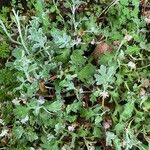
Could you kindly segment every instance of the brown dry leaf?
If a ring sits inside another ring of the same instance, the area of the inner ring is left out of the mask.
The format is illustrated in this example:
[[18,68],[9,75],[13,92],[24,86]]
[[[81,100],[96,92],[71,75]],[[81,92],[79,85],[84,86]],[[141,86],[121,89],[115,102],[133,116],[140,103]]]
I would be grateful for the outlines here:
[[114,41],[113,44],[113,46],[119,46],[120,44],[120,42],[118,41]]
[[55,74],[54,76],[50,77],[50,81],[54,81],[57,77]]
[[148,0],[142,0],[140,1],[143,6],[147,4],[148,2]]
[[148,140],[150,140],[150,132],[147,132],[145,135],[145,139]]
[[147,24],[149,24],[150,22],[150,11],[148,9],[147,11],[143,11],[142,15],[144,16],[144,19]]
[[39,89],[38,93],[41,94],[47,93],[47,90],[45,86],[45,82],[42,80],[40,80],[39,83]]
[[98,44],[97,45],[92,54],[93,57],[95,61],[98,61],[99,57],[103,54],[107,52],[111,52],[112,50],[112,49],[106,42],[102,41]]
[[80,29],[80,31],[78,33],[79,36],[81,37],[85,35],[85,33],[83,29]]
[[140,96],[144,96],[146,93],[145,89],[143,88],[141,88],[140,91]]

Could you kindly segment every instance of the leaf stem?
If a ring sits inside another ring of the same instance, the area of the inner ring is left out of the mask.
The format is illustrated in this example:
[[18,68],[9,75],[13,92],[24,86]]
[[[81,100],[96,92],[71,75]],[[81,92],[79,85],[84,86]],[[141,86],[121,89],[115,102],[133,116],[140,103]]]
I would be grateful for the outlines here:
[[17,26],[19,34],[21,41],[22,44],[27,54],[30,55],[30,54],[23,39],[22,32],[21,33],[21,28],[19,18],[18,11],[17,14],[13,8],[14,17],[15,15],[15,20],[14,20]]
[[10,40],[12,42],[16,44],[22,45],[21,44],[21,43],[12,39],[11,35],[9,34],[6,28],[6,27],[1,19],[0,20],[0,25],[2,26],[0,26],[3,30],[7,36]]

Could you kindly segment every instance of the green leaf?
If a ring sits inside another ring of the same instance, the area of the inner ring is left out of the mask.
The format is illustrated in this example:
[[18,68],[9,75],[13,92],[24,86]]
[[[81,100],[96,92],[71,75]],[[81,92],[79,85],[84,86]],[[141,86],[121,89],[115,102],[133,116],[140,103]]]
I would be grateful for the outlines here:
[[114,54],[112,53],[106,53],[104,54],[100,57],[100,58],[98,62],[98,64],[105,65],[109,63],[107,62],[111,62],[113,60],[114,56]]
[[76,118],[77,120],[77,115],[68,115],[66,114],[64,119],[69,122],[71,123],[75,122]]
[[143,108],[147,110],[150,110],[150,102],[149,101],[145,101],[143,104]]
[[70,76],[71,77],[67,76],[66,75],[66,79],[63,80],[59,83],[60,87],[66,88],[67,91],[72,90],[76,89],[75,88],[73,81],[72,80],[74,79]]
[[100,128],[98,127],[94,127],[93,133],[94,137],[95,137],[99,138],[102,134],[102,132]]
[[15,138],[20,139],[25,131],[24,132],[24,128],[21,126],[15,126],[17,127],[13,128],[13,133]]
[[46,30],[49,26],[50,24],[49,18],[47,12],[46,14],[45,4],[43,0],[38,0],[37,2],[36,0],[34,4],[33,2],[34,7],[36,11],[35,10],[36,16],[38,16],[39,19],[40,17],[40,22],[42,22]]
[[26,89],[27,91],[25,95],[29,97],[33,97],[33,95],[35,95],[38,89],[38,83],[37,82],[33,82],[30,84],[25,84]]
[[128,0],[121,0],[120,3],[125,6],[129,4]]
[[59,149],[58,145],[58,141],[50,141],[47,139],[42,139],[42,142],[41,147],[45,150],[58,150]]
[[63,63],[67,63],[69,59],[70,54],[70,50],[69,49],[65,49],[61,52],[63,53],[55,57],[56,61],[62,62]]
[[115,128],[117,135],[124,132],[125,126],[125,124],[121,122],[117,124],[116,124]]
[[54,131],[58,134],[58,133],[62,133],[65,128],[65,125],[62,123],[60,122],[56,124],[55,127]]
[[72,47],[71,42],[71,36],[67,35],[67,34],[65,31],[61,31],[57,29],[53,29],[51,32],[51,34],[53,38],[53,40],[58,47],[61,48],[71,48]]
[[83,55],[82,57],[83,53],[82,51],[74,51],[72,55],[71,56],[71,61],[73,65],[78,66],[83,66],[85,64],[86,60],[86,59]]
[[90,17],[86,22],[85,27],[86,25],[86,30],[89,32],[96,34],[97,34],[99,30],[99,25],[98,27],[96,21],[95,17],[91,16]]
[[84,108],[80,110],[81,117],[85,117],[87,120],[94,116],[95,114],[95,112],[91,109],[84,109]]
[[20,48],[15,48],[13,51],[12,55],[17,59],[22,59],[23,58],[25,54],[23,50]]
[[86,137],[88,135],[89,131],[88,130],[83,128],[83,127],[82,125],[79,129],[78,133],[79,137]]
[[18,106],[16,107],[18,108],[14,109],[14,113],[16,117],[20,119],[26,117],[27,116],[29,112],[29,108],[28,108],[25,106]]
[[108,87],[112,87],[110,85],[115,81],[114,77],[116,70],[114,66],[108,67],[107,67],[103,65],[101,65],[99,71],[98,69],[98,74],[95,74],[96,84],[98,85],[102,85],[105,91]]
[[113,142],[116,149],[117,150],[122,150],[122,144],[120,140],[118,139],[120,138],[116,138],[116,140],[115,138]]
[[38,137],[36,133],[37,132],[34,132],[32,128],[29,127],[29,129],[28,127],[25,133],[25,135],[28,141],[32,142],[38,139]]
[[127,128],[125,133],[125,137],[124,140],[126,144],[126,150],[131,149],[134,147],[136,147],[141,150],[145,150],[143,146],[142,147],[142,142],[138,140],[136,136],[137,136],[133,130],[134,129],[128,128]]
[[97,101],[97,97],[101,96],[100,95],[100,91],[96,90],[94,92],[93,90],[90,96],[90,101],[93,103]]
[[66,111],[68,115],[70,112],[75,112],[76,114],[81,107],[81,102],[76,100],[76,102],[75,100],[72,104],[68,105],[67,104]]
[[115,140],[117,136],[112,132],[108,132],[110,131],[106,132],[106,145],[108,146],[112,146],[113,141]]
[[42,28],[37,27],[39,28],[37,28],[33,26],[34,24],[33,22],[33,25],[31,21],[32,28],[31,26],[29,29],[29,31],[30,35],[28,37],[31,42],[33,42],[33,47],[32,48],[33,52],[38,48],[44,48],[45,45],[47,41],[47,37],[45,36],[44,36]]
[[120,114],[120,120],[126,121],[127,120],[131,117],[134,110],[134,103],[135,102],[131,101],[129,102],[126,104],[125,104],[123,112]]
[[83,80],[83,82],[91,79],[94,75],[96,71],[96,67],[89,63],[90,64],[88,64],[78,73],[78,77],[82,82]]
[[101,125],[100,124],[102,120],[102,116],[96,116],[95,120],[95,124],[97,125]]
[[63,103],[60,101],[56,101],[52,103],[51,104],[46,106],[47,109],[52,112],[57,112],[61,110],[62,109]]
[[106,134],[106,145],[109,146],[113,146],[114,145],[116,149],[117,150],[121,150],[122,149],[122,145],[121,142],[117,136],[112,132],[107,131]]
[[131,55],[136,54],[136,55],[140,53],[140,48],[138,46],[134,45],[132,46],[128,46],[126,51],[126,55],[127,54]]

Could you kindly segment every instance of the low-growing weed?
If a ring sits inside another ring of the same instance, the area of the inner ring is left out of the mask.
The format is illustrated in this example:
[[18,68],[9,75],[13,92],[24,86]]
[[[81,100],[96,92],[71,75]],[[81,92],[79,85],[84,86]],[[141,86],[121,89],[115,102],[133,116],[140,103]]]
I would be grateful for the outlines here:
[[[118,150],[127,150],[134,149],[145,150],[150,149],[149,139],[150,129],[149,123],[150,119],[149,114],[150,106],[149,97],[150,99],[149,62],[149,40],[146,33],[148,32],[143,17],[140,13],[140,2],[136,0],[130,1],[121,0],[107,1],[84,1],[78,0],[54,1],[46,1],[40,0],[34,3],[35,16],[31,16],[27,25],[23,22],[23,18],[18,11],[13,10],[11,16],[11,24],[4,23],[4,19],[1,18],[0,25],[3,36],[7,34],[7,40],[0,43],[0,57],[8,57],[5,68],[0,71],[0,100],[1,104],[0,125],[0,136],[1,140],[0,145],[1,149],[19,149],[32,150],[36,149],[53,150],[68,150],[77,149],[99,150],[103,149]],[[96,55],[96,61],[93,57],[94,50]],[[9,55],[10,50],[13,44],[11,55]],[[100,49],[94,49],[100,44]]]

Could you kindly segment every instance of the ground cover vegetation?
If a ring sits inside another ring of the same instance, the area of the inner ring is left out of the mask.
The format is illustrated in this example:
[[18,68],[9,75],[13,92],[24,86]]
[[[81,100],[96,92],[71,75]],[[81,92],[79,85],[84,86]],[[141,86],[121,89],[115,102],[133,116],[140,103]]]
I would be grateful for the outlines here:
[[17,1],[13,0],[8,2],[0,1],[0,96],[0,149],[7,150],[94,150],[150,150],[150,54],[150,44],[149,29],[150,17],[149,2],[146,0],[84,0],[45,0]]

